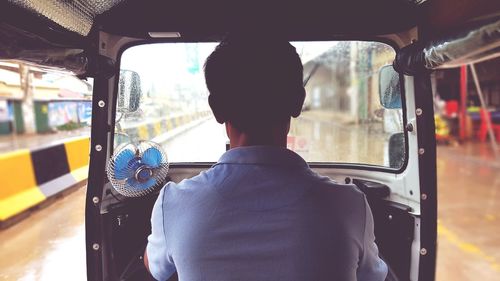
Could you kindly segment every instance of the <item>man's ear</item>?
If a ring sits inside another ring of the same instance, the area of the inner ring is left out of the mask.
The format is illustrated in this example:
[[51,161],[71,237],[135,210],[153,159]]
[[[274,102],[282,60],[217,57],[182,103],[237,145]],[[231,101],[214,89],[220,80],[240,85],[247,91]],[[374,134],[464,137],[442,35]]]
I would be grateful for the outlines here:
[[304,87],[300,87],[298,90],[298,94],[297,92],[298,98],[296,99],[296,103],[291,106],[293,106],[291,114],[291,116],[295,118],[299,116],[302,110],[302,109],[305,99],[306,92]]
[[220,104],[217,100],[217,99],[214,95],[210,94],[208,98],[209,106],[211,107],[213,114],[215,118],[218,123],[222,124],[226,122],[226,118],[223,113]]

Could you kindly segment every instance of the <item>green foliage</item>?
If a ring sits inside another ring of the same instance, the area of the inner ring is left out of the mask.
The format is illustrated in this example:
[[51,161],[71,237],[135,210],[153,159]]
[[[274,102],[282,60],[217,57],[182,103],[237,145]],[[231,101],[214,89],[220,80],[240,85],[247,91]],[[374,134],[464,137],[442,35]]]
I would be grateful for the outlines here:
[[84,127],[84,124],[78,123],[71,121],[70,122],[59,126],[57,126],[57,129],[61,131],[69,131],[78,129]]

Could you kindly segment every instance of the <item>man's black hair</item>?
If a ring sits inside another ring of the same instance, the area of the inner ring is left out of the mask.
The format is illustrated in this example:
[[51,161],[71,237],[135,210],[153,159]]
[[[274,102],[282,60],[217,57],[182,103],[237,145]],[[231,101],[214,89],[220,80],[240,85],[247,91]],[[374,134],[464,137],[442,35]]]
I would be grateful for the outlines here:
[[276,125],[288,121],[292,116],[297,117],[300,113],[305,95],[303,84],[303,67],[300,59],[294,47],[287,41],[280,38],[251,36],[247,35],[229,35],[221,42],[207,59],[205,65],[205,76],[207,87],[209,91],[209,103],[217,119],[221,123],[229,121],[238,129],[245,132],[260,131],[264,129],[271,129]]

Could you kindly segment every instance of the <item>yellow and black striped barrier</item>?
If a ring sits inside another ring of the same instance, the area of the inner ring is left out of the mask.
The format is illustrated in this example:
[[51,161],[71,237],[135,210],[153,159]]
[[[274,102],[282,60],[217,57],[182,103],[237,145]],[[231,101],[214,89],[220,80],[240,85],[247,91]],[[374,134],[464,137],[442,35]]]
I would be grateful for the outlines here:
[[48,198],[70,187],[87,179],[88,172],[89,152],[89,147],[90,141],[89,137],[81,137],[66,140],[62,143],[46,147],[33,150],[20,150],[0,155],[0,226],[6,221],[20,213],[42,202]]
[[203,112],[199,112],[187,115],[182,115],[161,119],[151,123],[146,123],[126,128],[122,131],[132,139],[141,140],[148,140],[182,126],[211,115],[211,111],[205,111]]
[[[8,220],[53,196],[87,179],[88,175],[90,137],[80,137],[66,140],[59,144],[33,150],[20,150],[0,155],[0,229]],[[125,129],[125,133],[134,138],[143,139],[151,139],[182,126],[209,116],[211,112],[207,111],[188,115],[165,118],[152,123],[143,124]]]

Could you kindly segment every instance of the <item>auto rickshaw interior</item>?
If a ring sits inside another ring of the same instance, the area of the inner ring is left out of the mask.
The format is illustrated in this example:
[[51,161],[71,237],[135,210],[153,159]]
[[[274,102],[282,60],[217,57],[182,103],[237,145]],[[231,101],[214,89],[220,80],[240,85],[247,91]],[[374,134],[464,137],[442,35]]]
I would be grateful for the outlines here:
[[[141,260],[150,226],[151,209],[161,186],[169,180],[178,182],[209,168],[225,150],[225,135],[213,133],[202,75],[203,59],[227,33],[252,30],[257,42],[259,33],[276,33],[292,42],[304,63],[304,81],[308,94],[301,117],[293,122],[288,147],[302,155],[314,170],[341,182],[353,183],[367,195],[375,220],[375,233],[381,256],[391,268],[388,280],[434,280],[436,247],[436,173],[433,105],[429,74],[433,68],[478,60],[498,53],[498,18],[499,4],[494,1],[408,0],[361,0],[303,1],[283,3],[262,3],[226,1],[195,1],[189,2],[151,0],[67,1],[9,1],[0,2],[0,58],[15,59],[70,71],[83,78],[94,77],[90,161],[86,207],[87,279],[92,280],[147,280],[147,274]],[[118,154],[129,149],[136,151],[127,162],[153,151],[157,162],[134,172],[135,183],[117,173],[116,162],[131,153]],[[203,138],[191,136],[181,128],[194,128],[203,121],[211,124]],[[137,186],[158,175],[146,192],[137,192]],[[332,126],[332,120],[344,122],[344,127]],[[185,140],[171,143],[181,135]],[[337,141],[340,137],[348,139],[344,143]]]
[[[213,165],[226,149],[227,138],[223,127],[215,122],[207,102],[207,92],[201,67],[206,57],[216,46],[216,42],[181,42],[181,38],[167,43],[133,45],[121,53],[117,111],[113,144],[114,151],[107,172],[109,181],[104,188],[100,206],[103,217],[104,233],[110,233],[109,237],[114,269],[128,276],[133,265],[139,266],[145,238],[151,232],[148,217],[159,189],[169,180],[178,181],[193,176]],[[401,78],[389,64],[395,59],[395,50],[390,44],[377,41],[291,41],[301,56],[304,67],[304,85],[311,96],[307,98],[302,110],[302,116],[292,121],[287,146],[298,153],[308,161],[313,168],[323,168],[323,174],[327,174],[342,182],[353,183],[367,194],[375,216],[378,244],[386,260],[390,263],[394,275],[409,276],[411,251],[414,234],[414,208],[418,208],[417,203],[393,202],[385,200],[392,193],[388,183],[368,180],[366,176],[349,176],[336,168],[372,170],[390,175],[401,173],[407,165],[403,107],[404,99]],[[162,174],[167,168],[166,159],[159,160],[153,171],[153,179],[158,174],[159,182],[146,186],[147,182],[134,179],[123,180],[120,163],[131,144],[146,145],[143,151],[154,148],[141,141],[146,133],[136,128],[142,123],[153,123],[158,125],[148,127],[148,138],[161,146],[170,163],[167,179]],[[369,83],[363,91],[372,102],[359,109],[347,94],[356,79]],[[347,119],[353,109],[357,110],[359,121],[351,119],[340,122],[337,128],[322,123],[335,122],[332,117]],[[151,190],[150,195],[144,190]],[[333,116],[334,111],[340,115]]]

